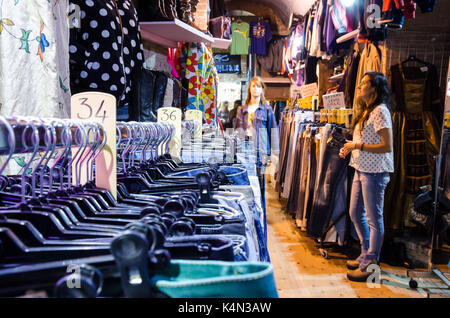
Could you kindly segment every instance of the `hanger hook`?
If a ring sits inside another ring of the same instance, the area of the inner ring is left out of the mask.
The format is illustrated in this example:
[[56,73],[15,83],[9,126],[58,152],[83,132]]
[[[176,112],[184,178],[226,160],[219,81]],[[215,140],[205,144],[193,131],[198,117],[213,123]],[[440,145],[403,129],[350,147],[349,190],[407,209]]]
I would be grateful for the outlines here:
[[[32,194],[32,198],[35,199],[36,197],[36,178],[37,172],[41,166],[41,165],[46,158],[52,147],[52,136],[51,126],[44,123],[44,120],[40,118],[35,118],[36,122],[39,122],[38,130],[39,132],[39,128],[43,128],[45,132],[44,137],[44,142],[45,146],[39,148],[39,151],[45,150],[44,154],[38,162],[33,169],[31,173],[31,177],[32,185],[31,183]],[[42,165],[42,169],[44,169],[44,165]],[[42,179],[41,182],[42,184]]]
[[[79,183],[77,167],[78,162],[81,157],[83,148],[87,147],[87,134],[84,126],[82,122],[72,121],[72,125],[76,127],[75,135],[71,134],[72,140],[75,141],[75,145],[78,145],[79,147],[76,153],[72,157],[68,165],[68,188],[72,188],[72,165],[77,159],[75,166],[75,180],[77,186]],[[72,146],[73,142],[71,145]]]
[[[3,164],[0,169],[0,175],[1,175],[9,162],[11,158],[14,153],[16,144],[16,140],[15,136],[14,131],[10,123],[2,116],[0,116],[0,121],[3,125],[6,131],[7,135],[6,139],[9,153],[7,158]],[[2,134],[3,136],[3,132],[2,130]]]
[[[27,145],[26,134],[28,128],[32,128],[32,133],[30,137],[32,145],[30,145],[34,147],[32,155],[30,159],[27,163],[23,169],[23,172],[21,176],[21,189],[22,203],[25,203],[26,199],[25,186],[25,178],[26,172],[30,166],[35,157],[39,150],[39,145],[40,139],[38,129],[34,123],[35,119],[30,117],[22,117],[21,120],[25,121],[24,129],[22,132],[22,136],[21,140],[24,147],[24,151],[25,153],[29,150],[29,146]],[[20,122],[18,122],[18,125],[21,126]]]
[[[98,150],[96,153],[94,152],[92,160],[91,167],[91,175],[90,179],[93,180],[94,180],[94,174],[93,176],[94,167],[93,167],[95,160],[100,153],[102,152],[105,147],[107,143],[107,135],[105,130],[102,124],[98,123],[95,123],[96,126],[97,124],[98,130],[98,137],[99,143]],[[103,133],[101,134],[100,135],[100,130]]]

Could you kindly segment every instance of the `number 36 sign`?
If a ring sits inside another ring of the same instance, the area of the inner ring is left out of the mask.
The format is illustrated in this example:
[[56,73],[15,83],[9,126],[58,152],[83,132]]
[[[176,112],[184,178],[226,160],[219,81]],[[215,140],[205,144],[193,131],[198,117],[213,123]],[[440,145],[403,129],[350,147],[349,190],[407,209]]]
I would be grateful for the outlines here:
[[172,123],[175,128],[175,134],[169,144],[170,152],[171,156],[178,158],[182,157],[181,156],[181,130],[182,114],[181,109],[173,107],[163,107],[158,109],[157,118],[158,122],[163,122]]

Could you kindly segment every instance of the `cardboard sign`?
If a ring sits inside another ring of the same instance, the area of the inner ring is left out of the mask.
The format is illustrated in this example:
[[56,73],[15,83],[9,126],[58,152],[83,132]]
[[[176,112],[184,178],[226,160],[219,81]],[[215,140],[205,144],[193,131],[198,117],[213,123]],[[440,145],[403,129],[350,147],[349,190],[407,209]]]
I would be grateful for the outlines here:
[[294,84],[290,86],[290,96],[292,100],[294,100],[298,98],[300,96],[302,96],[301,90],[301,86],[296,86],[298,85]]
[[196,129],[194,133],[194,139],[201,139],[202,137],[202,128],[201,130],[203,119],[203,112],[199,110],[187,110],[185,116],[185,120],[189,120],[196,121],[198,124],[199,129]]
[[322,96],[323,100],[324,108],[327,109],[334,109],[345,108],[345,104],[344,93],[342,92],[337,92],[339,93],[335,93],[324,95]]
[[175,128],[175,133],[170,142],[169,147],[171,156],[180,159],[181,157],[181,130],[182,114],[181,109],[173,107],[163,107],[158,109],[157,117],[157,121],[159,122],[172,123]]
[[300,86],[300,91],[303,99],[304,98],[317,95],[318,95],[318,88],[317,83],[313,83],[311,84]]
[[[116,129],[116,99],[113,95],[99,92],[86,92],[73,95],[71,98],[71,118],[75,120],[83,120],[100,123],[104,127],[107,138],[107,142],[104,148],[95,160],[95,178],[97,187],[109,190],[117,199],[117,182]],[[81,174],[80,183],[83,184],[87,181],[86,165],[84,163],[81,168]],[[73,176],[73,183],[76,182],[74,166],[72,170]],[[77,149],[73,149],[73,155]]]

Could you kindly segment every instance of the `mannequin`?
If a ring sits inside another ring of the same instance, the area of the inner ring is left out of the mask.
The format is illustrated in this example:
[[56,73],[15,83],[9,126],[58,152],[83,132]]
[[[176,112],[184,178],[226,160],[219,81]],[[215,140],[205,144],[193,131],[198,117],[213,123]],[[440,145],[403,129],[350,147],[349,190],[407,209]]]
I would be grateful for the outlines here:
[[235,123],[234,128],[239,130],[241,136],[243,135],[248,142],[252,142],[256,152],[256,164],[263,205],[264,215],[264,225],[266,225],[265,212],[265,180],[266,166],[270,164],[277,166],[278,162],[279,148],[279,141],[278,132],[275,115],[271,107],[266,101],[264,93],[264,84],[260,77],[253,77],[250,81],[247,90],[247,98],[244,104],[238,112]]

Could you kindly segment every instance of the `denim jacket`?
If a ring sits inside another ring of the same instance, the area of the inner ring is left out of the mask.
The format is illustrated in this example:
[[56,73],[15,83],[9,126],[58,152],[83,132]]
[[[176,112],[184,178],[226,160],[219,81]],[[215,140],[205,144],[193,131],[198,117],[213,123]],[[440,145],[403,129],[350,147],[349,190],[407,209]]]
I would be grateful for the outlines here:
[[[261,155],[269,156],[273,154],[279,155],[279,141],[278,130],[275,116],[271,107],[267,104],[261,104],[255,111],[255,115],[252,123],[253,129],[252,133],[254,146],[257,152],[258,163],[263,159]],[[248,127],[248,106],[246,105],[241,107],[241,108],[237,115],[234,129],[241,129],[245,132]]]

